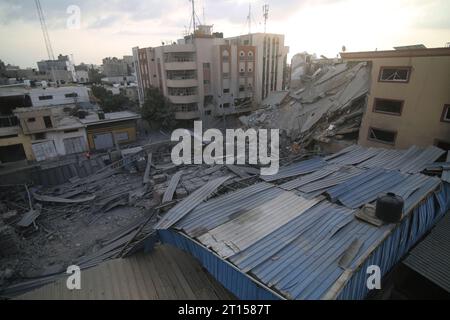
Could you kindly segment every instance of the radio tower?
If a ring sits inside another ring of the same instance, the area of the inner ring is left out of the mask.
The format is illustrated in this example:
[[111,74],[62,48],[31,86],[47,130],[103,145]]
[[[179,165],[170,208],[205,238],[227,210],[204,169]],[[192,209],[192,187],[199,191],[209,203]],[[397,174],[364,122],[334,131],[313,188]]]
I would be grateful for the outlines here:
[[266,3],[263,7],[264,26],[264,33],[266,33],[267,29],[267,21],[269,17],[269,5],[267,4]]
[[[46,48],[49,60],[55,61],[54,54],[53,49],[51,43],[45,18],[40,2],[40,0],[35,0],[35,2],[43,34]],[[53,80],[56,84],[56,79],[53,66],[51,66],[51,71]]]

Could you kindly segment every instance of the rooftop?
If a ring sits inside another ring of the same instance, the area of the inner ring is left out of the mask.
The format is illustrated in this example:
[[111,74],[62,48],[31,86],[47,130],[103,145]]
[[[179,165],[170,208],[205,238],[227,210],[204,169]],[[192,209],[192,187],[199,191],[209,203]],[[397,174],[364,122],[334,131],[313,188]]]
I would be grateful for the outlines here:
[[437,48],[420,48],[413,47],[409,48],[403,48],[395,50],[378,51],[356,52],[344,52],[340,54],[343,59],[364,59],[387,58],[413,57],[420,57],[443,56],[450,56],[450,48],[445,47]]
[[[174,244],[196,256],[213,275],[240,298],[309,299],[363,299],[367,294],[365,266],[375,264],[381,266],[383,274],[387,273],[408,251],[449,209],[450,186],[437,177],[426,176],[422,173],[428,165],[441,157],[446,152],[435,147],[424,149],[415,147],[400,151],[351,146],[337,154],[323,158],[315,158],[282,168],[277,176],[261,177],[265,181],[199,204],[192,210],[180,215],[184,206],[192,206],[192,199],[182,202],[166,214],[163,224],[158,225],[160,235],[164,242]],[[398,224],[382,224],[361,215],[365,206],[374,204],[378,196],[387,192],[392,192],[403,197],[405,203],[402,221]],[[255,288],[264,288],[264,293],[255,294]]]
[[84,119],[80,119],[80,122],[87,125],[115,122],[119,121],[132,120],[138,119],[142,118],[138,114],[128,111],[120,111],[122,112],[106,113],[105,114],[105,119],[99,119],[99,118],[97,114],[90,114]]
[[150,254],[139,254],[126,259],[111,260],[97,267],[82,272],[85,280],[82,284],[82,290],[69,291],[66,286],[66,278],[18,297],[18,300],[134,300],[152,300],[234,300],[235,298],[205,271],[195,259],[175,248],[168,246],[159,246]]

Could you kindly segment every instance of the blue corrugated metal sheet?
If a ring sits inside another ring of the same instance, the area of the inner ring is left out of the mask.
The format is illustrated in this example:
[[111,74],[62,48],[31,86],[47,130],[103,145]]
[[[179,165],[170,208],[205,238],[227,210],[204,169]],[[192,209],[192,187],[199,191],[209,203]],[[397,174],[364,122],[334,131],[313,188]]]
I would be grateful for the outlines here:
[[191,213],[174,226],[177,229],[183,229],[189,236],[197,237],[222,224],[230,220],[234,216],[238,215],[255,207],[260,203],[271,200],[280,195],[284,191],[271,184],[263,182],[251,186],[240,190],[241,191],[228,194],[201,204]]
[[[450,168],[444,168],[443,171],[442,176],[442,180],[447,182],[450,183]],[[448,151],[447,160],[445,161],[450,162],[450,151]]]
[[305,194],[312,195],[318,195],[323,193],[329,188],[343,183],[359,175],[365,171],[355,167],[349,166],[351,167],[341,167],[338,171],[323,179],[318,180],[302,186],[296,189]]
[[190,195],[178,204],[167,213],[158,223],[155,227],[155,229],[165,229],[169,228],[174,224],[180,220],[193,209],[197,206],[203,201],[207,199],[217,188],[231,177],[227,176],[225,177],[221,177],[211,181]]
[[[281,296],[292,299],[333,299],[364,298],[367,294],[366,282],[367,278],[366,269],[367,263],[379,265],[385,274],[450,207],[450,187],[439,179],[422,175],[408,175],[397,170],[387,170],[382,168],[360,169],[350,166],[329,174],[316,172],[291,181],[282,186],[290,188],[297,186],[299,190],[327,192],[335,203],[331,203],[323,198],[314,198],[321,202],[309,208],[306,206],[301,214],[290,214],[288,219],[276,219],[282,211],[294,209],[289,206],[291,200],[302,204],[309,202],[300,196],[294,201],[294,194],[268,183],[261,183],[203,203],[176,224],[175,229],[160,232],[163,239],[193,253],[213,275],[238,297],[246,299],[257,299],[264,295],[263,291],[273,297]],[[376,199],[379,194],[390,190],[405,198],[405,214],[401,223],[388,225],[378,228],[355,218],[353,209]],[[339,262],[356,239],[362,244],[347,268],[339,267]],[[299,165],[282,178],[304,174]],[[203,236],[212,230],[214,241],[221,241],[223,245],[216,245]],[[219,257],[224,245],[234,249],[224,255],[227,259]],[[273,200],[288,192],[290,200],[282,201]],[[415,170],[419,167],[403,165],[406,171]],[[265,203],[270,203],[270,212],[262,209]],[[429,159],[422,150],[415,155]],[[251,228],[251,223],[259,216],[263,217]],[[367,157],[360,152],[360,159]],[[311,161],[302,168],[312,165]],[[293,206],[300,209],[303,205]]]
[[430,195],[405,218],[398,226],[382,237],[376,242],[377,246],[369,254],[354,262],[351,267],[353,270],[334,295],[330,295],[326,298],[334,299],[349,300],[363,299],[368,295],[369,291],[366,285],[367,277],[367,268],[372,265],[376,265],[380,267],[383,276],[387,274],[395,264],[399,262],[402,258],[424,235],[437,221],[439,221],[450,208],[450,185],[445,183],[439,191]]
[[290,181],[280,185],[280,188],[284,189],[289,191],[311,183],[326,177],[339,170],[339,166],[328,166],[309,174],[301,177]]
[[333,200],[338,201],[347,207],[355,209],[360,207],[377,199],[377,197],[393,187],[403,182],[408,177],[396,171],[386,171],[382,169],[375,169],[373,170],[369,170],[356,177],[351,179],[344,183],[332,188],[327,192]]
[[344,154],[336,158],[329,160],[328,161],[328,162],[333,164],[350,165],[355,165],[372,158],[376,156],[379,152],[379,150],[375,148],[368,148],[360,147],[354,149],[350,152]]
[[261,176],[261,178],[267,182],[270,182],[282,179],[287,178],[293,177],[310,173],[322,168],[328,164],[321,158],[314,158],[308,160],[292,164],[286,167],[280,168],[278,174],[269,176]]
[[[328,161],[331,163],[344,163],[348,161],[352,162],[351,159],[355,158],[353,164],[359,163],[359,167],[366,168],[373,168],[378,167],[393,170],[398,170],[404,173],[409,173],[413,174],[422,172],[428,164],[432,163],[446,152],[434,146],[431,146],[425,149],[414,146],[406,150],[394,150],[376,149],[372,148],[368,149],[361,147],[354,149],[350,149],[350,151],[340,156]],[[364,157],[368,158],[364,161],[358,161]]]

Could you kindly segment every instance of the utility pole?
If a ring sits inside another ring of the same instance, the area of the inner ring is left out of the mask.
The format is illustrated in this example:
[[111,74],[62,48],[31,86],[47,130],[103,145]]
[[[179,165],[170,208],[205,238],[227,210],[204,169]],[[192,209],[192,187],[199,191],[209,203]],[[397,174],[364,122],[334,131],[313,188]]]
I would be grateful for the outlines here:
[[263,7],[264,26],[264,33],[266,33],[267,29],[267,21],[269,18],[269,5],[267,4],[266,3]]

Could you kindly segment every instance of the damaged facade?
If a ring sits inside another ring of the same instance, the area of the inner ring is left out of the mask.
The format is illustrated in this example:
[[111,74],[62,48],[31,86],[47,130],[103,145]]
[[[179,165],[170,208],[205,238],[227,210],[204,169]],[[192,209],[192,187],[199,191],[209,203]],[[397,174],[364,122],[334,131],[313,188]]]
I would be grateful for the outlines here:
[[407,148],[413,145],[425,146],[436,145],[447,150],[450,148],[450,48],[436,48],[428,49],[424,48],[399,47],[390,51],[360,52],[350,52],[341,54],[344,61],[356,63],[363,61],[369,61],[371,68],[371,82],[367,108],[362,123],[359,144],[372,147]]

